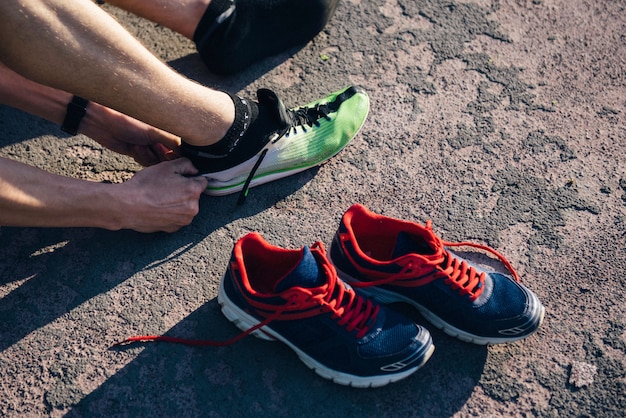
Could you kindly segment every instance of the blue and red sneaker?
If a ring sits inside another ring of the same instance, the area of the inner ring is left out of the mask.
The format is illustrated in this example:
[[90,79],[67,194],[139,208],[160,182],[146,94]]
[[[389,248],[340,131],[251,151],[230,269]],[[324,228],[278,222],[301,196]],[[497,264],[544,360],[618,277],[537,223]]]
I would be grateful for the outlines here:
[[321,242],[294,251],[269,245],[258,233],[250,233],[239,240],[234,247],[229,265],[220,285],[218,300],[226,317],[241,329],[263,339],[281,341],[293,350],[307,366],[323,377],[340,384],[358,387],[378,387],[407,377],[424,365],[434,351],[430,334],[405,316],[365,298],[341,281],[327,258]]
[[[519,282],[519,277],[505,257],[489,247],[467,242],[456,243],[443,241],[433,233],[430,221],[425,226],[376,214],[358,204],[352,206],[343,216],[332,243],[329,256],[336,268],[340,277],[355,288],[359,288],[383,303],[406,302],[418,309],[425,318],[448,334],[464,341],[479,344],[493,344],[509,342],[525,338],[537,330],[543,320],[544,309],[538,298],[528,289]],[[485,250],[498,257],[511,273],[513,277],[493,271],[486,271],[453,253],[448,247],[466,246]]]

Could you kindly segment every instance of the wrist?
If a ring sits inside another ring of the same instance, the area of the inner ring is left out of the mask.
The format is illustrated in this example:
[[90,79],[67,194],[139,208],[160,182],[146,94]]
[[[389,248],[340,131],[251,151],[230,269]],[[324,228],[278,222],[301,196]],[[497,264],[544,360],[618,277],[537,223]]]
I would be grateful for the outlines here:
[[102,135],[106,131],[106,127],[110,127],[112,122],[106,113],[107,108],[94,102],[89,102],[85,113],[78,128],[78,133],[82,134],[93,139],[95,139]]
[[135,174],[132,178],[118,183],[110,184],[103,196],[106,201],[106,214],[103,220],[105,229],[113,230],[130,229],[143,232],[142,227],[147,220],[151,217],[151,212],[160,209],[155,207],[151,203],[153,199],[147,191],[147,185]]

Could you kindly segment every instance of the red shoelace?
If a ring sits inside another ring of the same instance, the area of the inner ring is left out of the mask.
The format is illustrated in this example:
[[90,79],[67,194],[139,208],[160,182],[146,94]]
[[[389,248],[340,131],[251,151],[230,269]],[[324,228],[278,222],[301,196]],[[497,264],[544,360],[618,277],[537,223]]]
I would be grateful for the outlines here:
[[[480,272],[466,261],[457,257],[445,249],[445,247],[469,247],[485,251],[497,257],[511,274],[516,281],[520,281],[518,274],[507,259],[496,250],[488,246],[470,242],[451,242],[442,240],[432,232],[432,221],[428,220],[425,227],[435,238],[440,244],[436,253],[410,258],[402,267],[401,271],[376,280],[355,282],[350,284],[355,287],[369,287],[390,284],[406,287],[422,286],[439,279],[443,279],[446,284],[458,290],[460,295],[469,295],[470,299],[474,300],[479,297],[484,288],[483,283],[487,272]],[[432,274],[424,273],[424,265],[432,266]],[[349,234],[342,234],[342,240],[350,240]]]

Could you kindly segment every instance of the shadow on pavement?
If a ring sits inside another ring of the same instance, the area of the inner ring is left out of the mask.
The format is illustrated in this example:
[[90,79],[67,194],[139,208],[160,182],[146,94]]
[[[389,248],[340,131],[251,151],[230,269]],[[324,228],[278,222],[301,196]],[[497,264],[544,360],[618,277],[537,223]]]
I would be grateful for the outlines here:
[[193,53],[174,60],[171,60],[166,63],[178,72],[191,79],[201,84],[217,90],[226,91],[233,93],[242,90],[255,81],[260,79],[266,74],[282,64],[299,51],[303,47],[295,47],[282,53],[262,60],[236,74],[223,76],[211,73],[204,64],[197,53]]
[[97,295],[105,293],[155,261],[163,261],[174,255],[179,256],[197,244],[202,237],[189,234],[172,235],[158,234],[143,235],[129,231],[110,232],[96,229],[55,229],[9,228],[2,227],[0,235],[3,244],[0,248],[1,274],[3,284],[13,281],[16,288],[0,299],[0,351],[9,347],[33,331],[42,327]]
[[[378,389],[357,389],[338,385],[322,379],[300,362],[295,353],[281,343],[263,341],[250,336],[230,346],[218,348],[208,347],[193,347],[164,343],[146,343],[136,358],[72,408],[67,417],[94,416],[226,416],[230,417],[267,416],[357,416],[361,417],[436,416],[451,416],[464,405],[480,379],[487,356],[487,347],[462,343],[433,329],[432,333],[436,348],[434,355],[423,368],[405,380]],[[238,330],[222,316],[218,303],[215,299],[203,305],[166,333],[170,336],[223,341],[237,335]],[[138,349],[142,343],[120,349]]]
[[[252,189],[244,205],[237,206],[237,194],[218,198],[205,196],[201,198],[200,211],[193,223],[174,234],[159,233],[143,234],[127,230],[114,232],[88,228],[0,228],[0,285],[13,284],[12,288],[6,295],[0,295],[0,351],[4,350],[32,332],[48,324],[97,295],[105,293],[144,269],[149,269],[182,256],[208,237],[215,230],[237,219],[250,217],[264,210],[302,187],[308,179],[312,178],[317,169],[312,169],[310,174],[288,178]],[[224,248],[228,254],[232,248]]]
[[28,140],[41,137],[47,135],[52,135],[62,137],[67,137],[68,135],[61,131],[59,126],[45,120],[13,108],[4,105],[0,105],[0,147],[16,144]]

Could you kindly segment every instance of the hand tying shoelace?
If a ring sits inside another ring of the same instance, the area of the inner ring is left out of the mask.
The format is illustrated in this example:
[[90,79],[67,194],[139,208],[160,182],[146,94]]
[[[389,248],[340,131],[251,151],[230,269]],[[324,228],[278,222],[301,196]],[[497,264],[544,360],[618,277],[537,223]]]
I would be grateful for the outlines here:
[[239,204],[243,203],[248,194],[250,188],[304,171],[325,162],[342,150],[357,134],[365,122],[369,109],[369,97],[358,87],[350,86],[311,103],[291,109],[287,109],[275,93],[267,89],[258,89],[256,102],[230,95],[235,105],[235,122],[224,138],[216,143],[208,146],[192,146],[183,141],[181,148],[183,156],[189,158],[202,175],[208,179],[208,186],[205,193],[214,196],[219,196],[239,192]]

